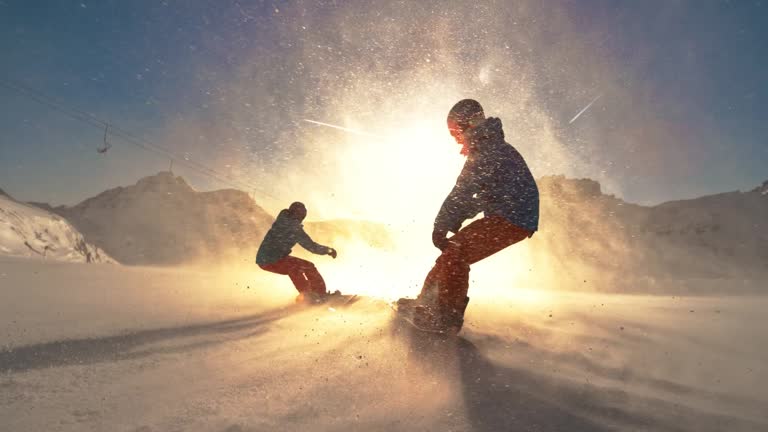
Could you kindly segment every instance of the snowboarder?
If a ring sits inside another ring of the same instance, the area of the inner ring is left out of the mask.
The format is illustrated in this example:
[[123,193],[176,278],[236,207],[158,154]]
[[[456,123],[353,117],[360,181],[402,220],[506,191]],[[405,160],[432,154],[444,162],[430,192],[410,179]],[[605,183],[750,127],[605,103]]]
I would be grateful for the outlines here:
[[256,258],[256,263],[264,270],[283,275],[288,275],[299,293],[296,301],[320,302],[327,294],[325,282],[313,263],[290,255],[293,247],[297,243],[310,252],[320,255],[329,255],[335,259],[337,255],[336,249],[315,243],[304,230],[302,223],[307,214],[306,206],[300,202],[294,202],[288,208],[281,211],[259,247]]
[[[461,147],[461,152],[467,159],[454,187],[444,201],[435,219],[432,240],[441,253],[425,280],[420,295],[415,299],[399,299],[397,305],[398,311],[419,329],[443,333],[457,333],[462,328],[464,314],[469,301],[468,294],[470,265],[475,263],[533,235],[538,230],[539,212],[539,195],[536,183],[524,159],[516,149],[505,141],[501,120],[493,117],[486,118],[480,103],[471,99],[463,99],[453,106],[447,118],[449,132]],[[463,222],[474,217],[482,211],[484,216],[461,229]],[[447,238],[448,232],[455,234]]]

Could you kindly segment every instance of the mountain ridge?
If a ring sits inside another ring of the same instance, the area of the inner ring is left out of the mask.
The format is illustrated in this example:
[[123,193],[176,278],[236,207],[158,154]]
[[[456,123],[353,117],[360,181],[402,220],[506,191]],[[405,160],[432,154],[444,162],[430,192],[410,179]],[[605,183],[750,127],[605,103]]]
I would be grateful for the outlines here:
[[[603,192],[599,182],[586,178],[570,178],[557,174],[537,179],[541,193],[541,229],[532,239],[530,249],[543,251],[547,259],[579,279],[587,268],[590,275],[609,274],[638,274],[642,276],[675,273],[706,277],[768,272],[768,182],[748,192],[732,191],[666,202],[651,206],[631,203]],[[274,219],[246,193],[233,189],[197,192],[184,179],[166,171],[140,179],[133,185],[112,188],[72,206],[51,207],[46,204],[34,204],[68,219],[90,241],[121,262],[128,264],[173,265],[194,261],[210,262],[233,258],[251,260],[261,240]],[[387,249],[394,247],[392,234],[384,224],[355,220],[307,221],[306,230],[320,242],[332,243],[336,240],[359,240],[371,247]]]
[[51,210],[69,220],[93,242],[101,247],[122,263],[134,265],[175,265],[197,261],[217,261],[239,256],[254,249],[272,220],[271,216],[244,192],[232,189],[204,192],[195,191],[183,178],[166,171],[139,179],[134,185],[114,187],[73,206],[57,206]]

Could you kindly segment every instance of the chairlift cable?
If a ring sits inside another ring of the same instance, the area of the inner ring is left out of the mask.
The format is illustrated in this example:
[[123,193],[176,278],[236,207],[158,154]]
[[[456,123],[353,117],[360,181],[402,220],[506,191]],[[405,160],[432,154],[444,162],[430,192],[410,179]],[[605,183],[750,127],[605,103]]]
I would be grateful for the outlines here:
[[110,148],[111,146],[107,140],[107,135],[120,138],[124,141],[150,152],[161,155],[172,160],[176,160],[180,164],[198,173],[223,183],[245,190],[250,189],[256,191],[261,195],[277,202],[282,201],[277,198],[242,180],[236,179],[227,174],[222,173],[201,163],[186,157],[181,157],[166,149],[138,135],[109,123],[89,113],[73,107],[62,104],[55,99],[39,91],[19,82],[0,78],[0,86],[22,94],[39,103],[53,109],[70,118],[100,129],[105,127],[105,142]]

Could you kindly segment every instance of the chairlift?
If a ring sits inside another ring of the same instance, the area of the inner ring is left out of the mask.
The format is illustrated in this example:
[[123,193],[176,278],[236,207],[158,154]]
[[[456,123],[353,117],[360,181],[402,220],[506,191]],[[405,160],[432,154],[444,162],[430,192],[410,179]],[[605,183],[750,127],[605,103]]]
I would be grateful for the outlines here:
[[111,144],[108,140],[108,134],[109,124],[106,124],[104,133],[103,144],[97,148],[97,152],[100,154],[105,154],[112,146]]

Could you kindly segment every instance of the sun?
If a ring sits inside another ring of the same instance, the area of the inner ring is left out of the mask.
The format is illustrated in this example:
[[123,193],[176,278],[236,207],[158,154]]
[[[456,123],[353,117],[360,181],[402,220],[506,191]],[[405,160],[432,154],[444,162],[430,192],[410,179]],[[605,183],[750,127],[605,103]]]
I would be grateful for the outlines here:
[[[400,120],[364,126],[351,123],[337,126],[363,133],[346,133],[344,148],[335,151],[337,193],[329,206],[344,206],[354,218],[383,224],[392,237],[393,248],[387,250],[377,249],[356,239],[340,239],[335,245],[341,257],[333,262],[318,263],[330,289],[393,300],[402,297],[415,297],[419,293],[424,279],[440,253],[432,244],[431,237],[434,219],[443,201],[454,185],[466,159],[460,153],[460,147],[449,134],[442,111],[435,109],[433,113],[393,116]],[[516,286],[515,276],[527,273],[529,257],[518,254],[512,257],[504,253],[489,259],[487,263],[479,263],[484,281],[475,285],[472,290],[492,296],[510,295],[504,287]],[[517,301],[534,302],[534,295],[517,293]],[[424,118],[437,120],[425,123]]]

